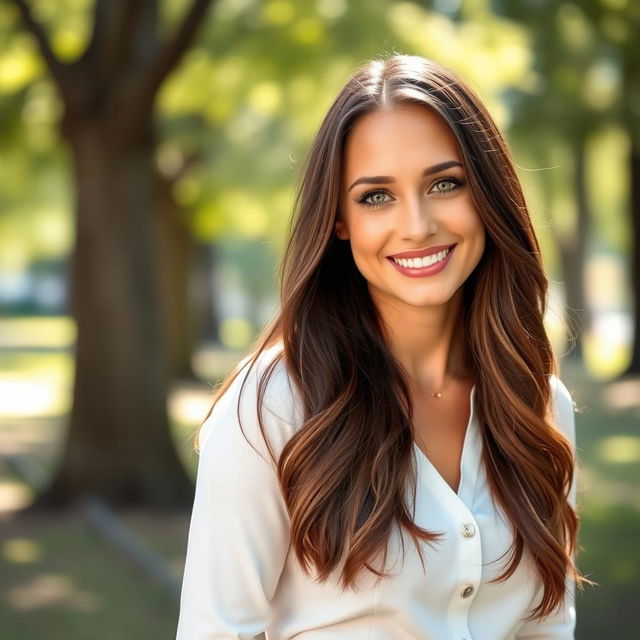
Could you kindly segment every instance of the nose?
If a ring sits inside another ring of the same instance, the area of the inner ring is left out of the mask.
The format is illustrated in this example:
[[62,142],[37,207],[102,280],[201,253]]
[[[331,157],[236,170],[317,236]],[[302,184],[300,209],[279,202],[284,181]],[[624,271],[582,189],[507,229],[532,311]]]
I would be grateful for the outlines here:
[[426,200],[419,195],[415,195],[405,199],[398,209],[397,230],[399,235],[403,240],[412,241],[421,241],[425,238],[436,233],[437,229],[437,224],[433,214],[433,211]]

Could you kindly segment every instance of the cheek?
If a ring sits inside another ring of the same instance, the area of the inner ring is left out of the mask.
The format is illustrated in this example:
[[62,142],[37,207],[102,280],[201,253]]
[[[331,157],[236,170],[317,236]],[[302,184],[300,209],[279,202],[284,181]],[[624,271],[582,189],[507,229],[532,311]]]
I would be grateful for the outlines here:
[[463,208],[458,211],[459,215],[456,217],[458,230],[461,235],[471,238],[475,240],[479,240],[484,238],[485,228],[484,224],[480,216],[471,202],[467,202]]
[[486,241],[486,230],[484,225],[479,216],[475,215],[468,225],[467,235],[475,263],[479,262],[484,252]]
[[352,225],[351,232],[351,242],[353,252],[362,254],[363,258],[378,253],[383,249],[387,231],[381,223],[368,219],[360,220],[358,224]]

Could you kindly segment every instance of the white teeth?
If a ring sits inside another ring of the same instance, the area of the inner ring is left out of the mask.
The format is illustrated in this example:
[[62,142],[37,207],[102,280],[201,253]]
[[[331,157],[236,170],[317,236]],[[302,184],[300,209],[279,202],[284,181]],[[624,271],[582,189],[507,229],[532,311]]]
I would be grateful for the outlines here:
[[442,261],[447,255],[451,249],[451,247],[436,254],[421,258],[400,259],[394,258],[393,259],[396,263],[404,267],[413,268],[419,268],[432,265],[434,263]]

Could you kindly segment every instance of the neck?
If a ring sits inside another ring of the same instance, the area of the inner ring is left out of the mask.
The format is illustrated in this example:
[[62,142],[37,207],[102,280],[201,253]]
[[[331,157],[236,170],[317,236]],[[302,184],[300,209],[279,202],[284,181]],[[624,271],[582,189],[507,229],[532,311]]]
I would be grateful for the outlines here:
[[461,311],[462,290],[460,289],[448,304],[431,307],[414,307],[386,302],[381,304],[377,300],[376,305],[382,317],[387,335],[386,338],[392,354],[408,374],[410,383],[415,389],[431,391],[441,391],[455,381],[466,381],[474,375],[468,361],[468,349],[461,320],[462,316]]

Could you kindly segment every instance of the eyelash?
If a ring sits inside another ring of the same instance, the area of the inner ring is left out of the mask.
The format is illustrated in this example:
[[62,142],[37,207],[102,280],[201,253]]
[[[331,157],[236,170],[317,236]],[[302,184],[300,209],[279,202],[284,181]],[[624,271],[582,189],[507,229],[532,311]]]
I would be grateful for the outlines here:
[[[371,196],[380,193],[384,194],[389,193],[383,189],[375,189],[377,190],[366,191],[356,202],[368,208],[376,208],[386,204],[385,202],[379,203],[375,203],[367,202],[366,199]],[[442,182],[449,182],[454,183],[455,186],[443,193],[453,192],[465,184],[464,180],[457,177],[444,177],[437,180],[435,184]]]

